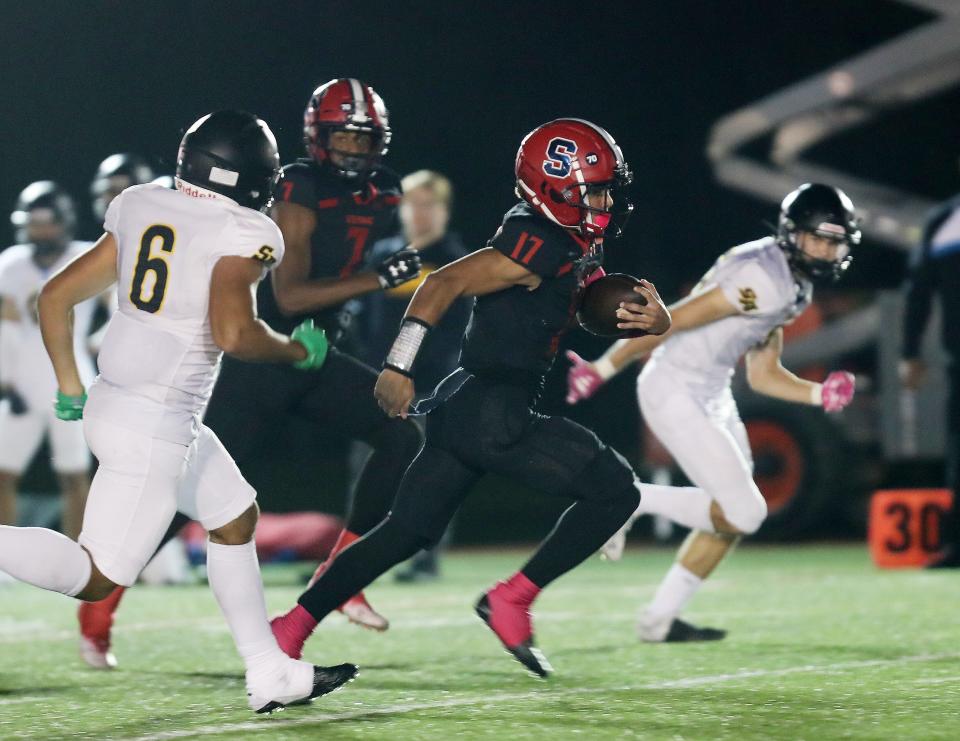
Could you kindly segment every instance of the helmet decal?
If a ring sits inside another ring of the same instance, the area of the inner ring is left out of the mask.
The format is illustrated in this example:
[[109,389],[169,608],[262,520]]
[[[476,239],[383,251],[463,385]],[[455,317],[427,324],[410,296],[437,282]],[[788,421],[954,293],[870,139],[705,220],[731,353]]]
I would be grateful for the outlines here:
[[554,137],[548,144],[546,152],[547,158],[543,163],[543,170],[548,176],[560,178],[568,176],[571,170],[571,160],[578,150],[576,142],[560,137]]

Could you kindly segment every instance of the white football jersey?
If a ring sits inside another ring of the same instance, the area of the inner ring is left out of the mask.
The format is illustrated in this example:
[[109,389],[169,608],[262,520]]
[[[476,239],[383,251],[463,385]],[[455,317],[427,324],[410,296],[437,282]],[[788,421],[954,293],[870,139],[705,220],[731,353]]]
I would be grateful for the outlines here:
[[222,354],[214,342],[208,316],[210,286],[213,269],[220,258],[230,256],[255,258],[264,264],[264,273],[283,258],[283,241],[279,229],[269,217],[223,197],[203,197],[210,192],[200,190],[197,196],[151,183],[128,188],[110,203],[103,227],[115,236],[118,248],[117,281],[119,305],[105,335],[99,356],[100,376],[94,389],[121,393],[99,394],[92,411],[162,439],[188,444],[198,433],[201,414],[212,393]]
[[676,333],[668,338],[653,354],[652,360],[669,366],[685,376],[688,382],[703,392],[712,393],[724,390],[728,385],[738,362],[747,351],[763,342],[773,330],[791,322],[808,306],[812,298],[812,284],[807,280],[796,277],[791,270],[783,251],[771,236],[735,247],[720,256],[690,294],[697,295],[719,287],[738,313],[695,329]]
[[[37,301],[40,290],[48,278],[91,247],[90,242],[72,241],[56,262],[46,269],[40,267],[33,259],[34,249],[32,245],[22,244],[12,246],[3,252],[0,261],[0,296],[14,304],[20,317],[18,349],[14,367],[6,370],[12,383],[31,409],[46,409],[53,401],[57,388],[56,377],[42,341],[37,312]],[[90,383],[94,375],[94,365],[86,346],[86,338],[89,334],[97,300],[91,299],[76,306],[74,312],[74,347],[79,372],[85,385]]]

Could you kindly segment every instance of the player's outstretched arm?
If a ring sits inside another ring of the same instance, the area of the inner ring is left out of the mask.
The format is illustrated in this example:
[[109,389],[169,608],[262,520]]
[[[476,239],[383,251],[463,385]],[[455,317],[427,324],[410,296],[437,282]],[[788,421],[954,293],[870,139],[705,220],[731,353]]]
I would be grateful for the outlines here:
[[236,256],[220,258],[214,268],[211,278],[209,316],[213,339],[217,346],[226,353],[239,359],[249,361],[298,363],[308,359],[308,352],[305,345],[273,330],[257,318],[255,288],[261,277],[263,264],[256,259]]
[[484,295],[520,285],[532,290],[539,286],[541,278],[496,250],[488,247],[466,256],[428,275],[418,288],[408,306],[400,332],[389,353],[375,388],[375,394],[381,407],[388,415],[406,417],[408,407],[415,394],[412,370],[416,356],[429,329],[435,325],[458,298]]
[[296,204],[282,202],[275,205],[272,214],[283,235],[285,246],[285,259],[274,269],[273,287],[277,305],[284,314],[294,316],[341,304],[349,299],[385,288],[391,288],[418,277],[420,270],[420,257],[410,250],[387,257],[376,270],[359,272],[344,278],[311,278],[311,238],[316,225],[316,215],[309,209]]
[[77,367],[74,353],[73,310],[76,305],[103,292],[116,282],[117,246],[114,236],[108,232],[103,235],[90,250],[83,253],[53,276],[42,288],[38,300],[39,320],[43,341],[57,377],[59,391],[63,396],[79,399],[83,397],[85,392]]
[[791,402],[821,406],[828,412],[839,411],[850,403],[854,395],[855,377],[848,372],[838,371],[831,373],[822,384],[805,380],[797,376],[782,366],[781,361],[783,342],[783,329],[779,328],[770,334],[764,344],[748,352],[746,356],[747,381],[753,390],[765,395]]
[[[568,374],[568,386],[567,403],[573,404],[590,397],[608,380],[632,363],[646,357],[670,336],[676,332],[689,331],[737,313],[736,308],[730,304],[721,289],[717,287],[675,303],[668,308],[672,319],[669,329],[658,335],[649,334],[636,338],[617,340],[602,356],[592,363],[585,361],[571,352],[566,353],[572,364]],[[650,327],[650,318],[641,304],[627,303],[617,311],[619,320],[618,327],[622,329],[641,329],[645,331]],[[642,294],[641,287],[635,289]]]

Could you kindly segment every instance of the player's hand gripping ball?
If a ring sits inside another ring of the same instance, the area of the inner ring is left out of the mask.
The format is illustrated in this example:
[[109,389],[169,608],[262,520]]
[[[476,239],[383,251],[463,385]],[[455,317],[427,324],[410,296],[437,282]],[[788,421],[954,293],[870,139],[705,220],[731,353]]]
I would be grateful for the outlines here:
[[381,372],[376,383],[374,393],[380,407],[390,418],[399,417],[406,419],[410,405],[415,395],[414,379],[385,367]]
[[584,290],[576,317],[583,328],[594,334],[605,337],[638,337],[647,334],[662,334],[669,329],[671,321],[669,312],[651,283],[625,274],[614,273],[591,282]]

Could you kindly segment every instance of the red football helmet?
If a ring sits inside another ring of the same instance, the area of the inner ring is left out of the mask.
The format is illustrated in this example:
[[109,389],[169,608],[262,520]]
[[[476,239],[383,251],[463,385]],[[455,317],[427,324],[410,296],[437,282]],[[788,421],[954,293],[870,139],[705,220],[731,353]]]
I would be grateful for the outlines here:
[[[522,141],[516,157],[517,194],[549,219],[588,238],[618,237],[633,207],[626,196],[625,189],[632,180],[632,175],[619,147],[609,133],[601,127],[582,119],[566,118],[552,121],[530,132]],[[614,205],[609,209],[597,208],[589,205],[586,198],[588,192],[596,189],[610,189]]]
[[[314,91],[304,112],[304,140],[308,154],[319,164],[329,166],[340,176],[352,181],[363,181],[376,170],[382,157],[387,153],[392,134],[388,119],[388,112],[382,99],[370,86],[354,78],[338,78],[323,84]],[[336,150],[336,161],[330,157],[331,149],[329,145],[330,134],[335,131],[350,131],[366,133],[372,137],[370,153],[364,154]]]

